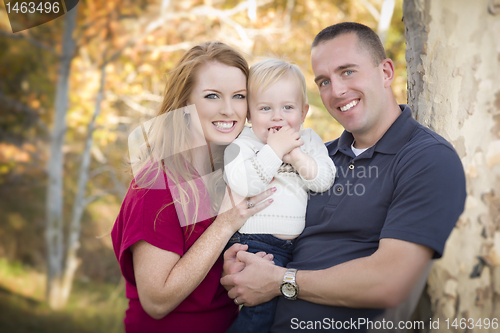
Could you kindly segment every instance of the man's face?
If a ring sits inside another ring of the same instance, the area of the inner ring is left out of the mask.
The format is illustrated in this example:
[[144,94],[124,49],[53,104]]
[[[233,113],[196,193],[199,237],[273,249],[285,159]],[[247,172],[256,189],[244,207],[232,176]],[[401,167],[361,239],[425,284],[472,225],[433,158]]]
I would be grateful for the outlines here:
[[315,81],[319,89],[320,95],[325,106],[329,112],[347,131],[352,133],[358,141],[357,137],[369,138],[379,135],[384,125],[384,117],[388,103],[386,87],[390,89],[392,78],[387,72],[387,59],[376,65],[367,50],[359,45],[357,36],[353,33],[348,33],[319,44],[312,49],[312,68],[315,75]]

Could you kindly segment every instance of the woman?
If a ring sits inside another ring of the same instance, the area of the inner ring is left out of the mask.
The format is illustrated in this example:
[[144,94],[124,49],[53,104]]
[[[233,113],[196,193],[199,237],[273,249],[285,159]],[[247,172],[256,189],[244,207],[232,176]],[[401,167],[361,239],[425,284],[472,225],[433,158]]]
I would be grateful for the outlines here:
[[157,117],[140,128],[139,138],[144,137],[145,143],[136,150],[130,149],[134,179],[125,198],[112,232],[115,253],[126,281],[126,295],[130,302],[125,319],[125,332],[225,332],[237,315],[238,309],[219,282],[222,271],[221,253],[231,236],[243,225],[247,218],[268,206],[272,201],[269,197],[273,191],[269,190],[246,201],[232,198],[227,192],[220,170],[224,145],[233,141],[243,128],[247,111],[246,92],[249,65],[238,52],[220,42],[207,42],[194,47],[186,53],[168,77],[161,109]]

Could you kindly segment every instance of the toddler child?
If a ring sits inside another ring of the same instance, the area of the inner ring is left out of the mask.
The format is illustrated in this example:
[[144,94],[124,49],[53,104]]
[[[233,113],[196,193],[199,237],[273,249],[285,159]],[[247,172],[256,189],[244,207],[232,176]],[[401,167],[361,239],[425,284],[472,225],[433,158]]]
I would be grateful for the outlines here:
[[[270,187],[276,187],[273,204],[249,218],[245,224],[231,239],[228,247],[235,243],[247,244],[249,252],[256,253],[262,251],[273,254],[275,264],[285,267],[291,259],[295,238],[299,236],[304,229],[308,191],[323,192],[327,190],[333,185],[336,169],[321,139],[312,129],[300,129],[310,106],[307,103],[305,79],[298,66],[279,59],[267,59],[254,64],[250,69],[248,85],[249,107],[248,121],[253,127],[245,127],[241,134],[225,151],[225,166],[224,177],[231,190],[244,197],[250,197],[260,193]],[[242,307],[239,316],[227,332],[243,333],[248,332],[268,332],[273,322],[277,298],[269,302],[253,307]],[[253,205],[258,203],[247,203]]]

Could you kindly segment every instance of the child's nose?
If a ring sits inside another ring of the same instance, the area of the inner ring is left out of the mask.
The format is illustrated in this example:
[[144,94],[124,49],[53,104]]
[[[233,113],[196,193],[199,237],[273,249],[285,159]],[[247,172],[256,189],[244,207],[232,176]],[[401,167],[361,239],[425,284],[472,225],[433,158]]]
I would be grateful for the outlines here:
[[273,112],[272,119],[274,121],[278,121],[283,119],[283,115],[282,114],[281,109],[276,110],[276,108]]

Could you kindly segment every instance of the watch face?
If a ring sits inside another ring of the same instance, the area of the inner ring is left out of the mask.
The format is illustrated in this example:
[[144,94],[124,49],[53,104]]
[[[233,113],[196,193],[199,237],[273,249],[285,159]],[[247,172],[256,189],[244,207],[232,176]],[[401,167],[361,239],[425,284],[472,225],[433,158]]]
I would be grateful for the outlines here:
[[290,298],[296,297],[297,289],[293,284],[289,283],[284,283],[282,286],[281,290],[284,296]]

